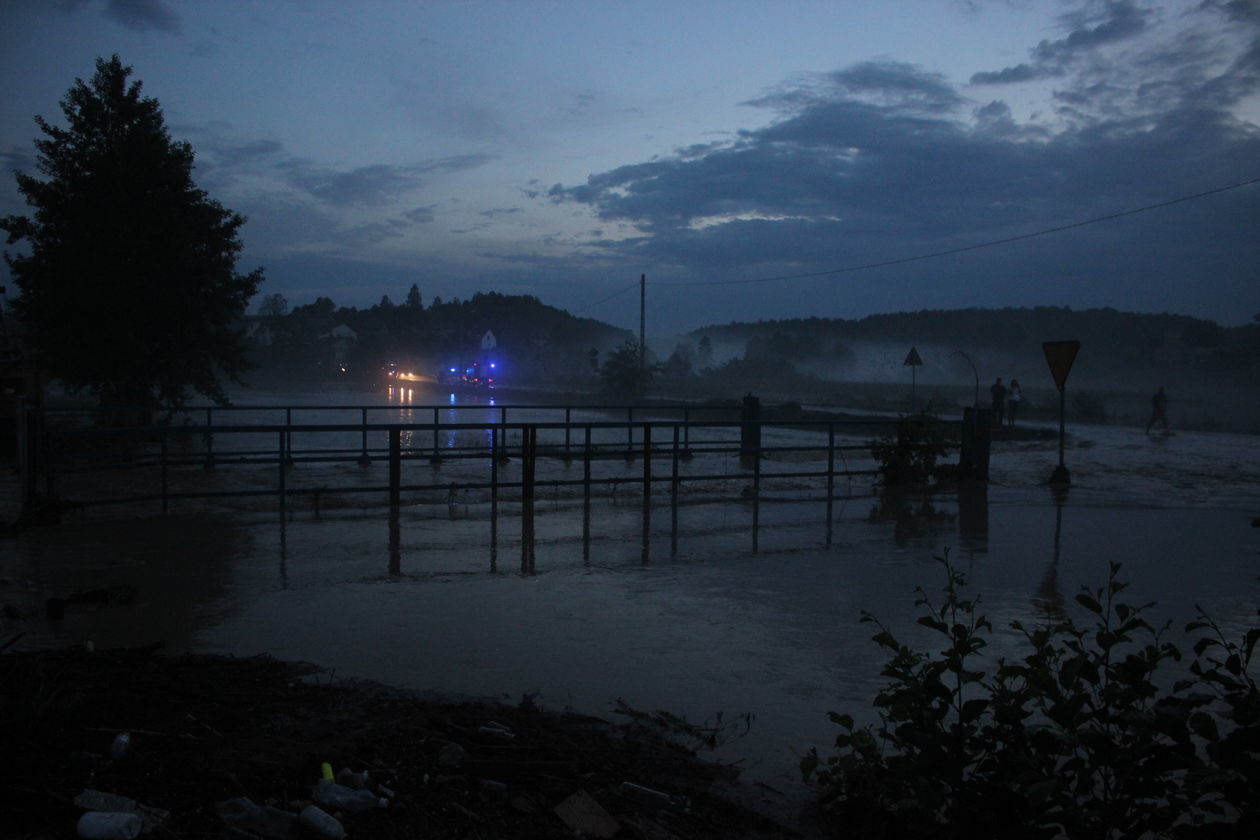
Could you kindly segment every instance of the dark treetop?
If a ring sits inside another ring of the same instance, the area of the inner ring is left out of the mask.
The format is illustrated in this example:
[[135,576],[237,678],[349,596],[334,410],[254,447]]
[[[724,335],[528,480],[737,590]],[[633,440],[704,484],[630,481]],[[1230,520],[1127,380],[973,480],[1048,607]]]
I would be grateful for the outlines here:
[[108,405],[177,406],[196,392],[224,402],[221,378],[237,381],[245,363],[239,325],[243,311],[262,279],[261,269],[242,276],[234,267],[242,247],[237,232],[245,220],[210,198],[192,182],[194,154],[189,144],[171,140],[157,99],[140,97],[141,83],[126,83],[132,70],[115,57],[98,60],[90,85],[79,78],[60,103],[67,127],[62,128],[35,117],[44,137],[35,141],[42,180],[22,172],[16,175],[19,188],[34,211],[33,217],[9,216],[0,221],[10,244],[24,243],[23,254],[4,254],[22,295],[15,303],[28,343],[46,372],[74,390],[88,390]]

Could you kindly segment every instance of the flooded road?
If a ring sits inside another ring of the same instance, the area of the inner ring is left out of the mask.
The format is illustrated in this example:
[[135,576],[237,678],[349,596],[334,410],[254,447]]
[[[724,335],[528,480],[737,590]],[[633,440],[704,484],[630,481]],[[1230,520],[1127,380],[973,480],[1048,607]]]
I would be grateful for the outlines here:
[[[995,655],[1019,651],[1009,623],[1072,607],[1079,585],[1102,586],[1110,562],[1123,562],[1131,602],[1158,601],[1153,617],[1184,624],[1200,603],[1230,632],[1252,625],[1260,598],[1260,531],[1249,524],[1260,511],[1260,438],[1186,433],[1162,440],[1130,429],[1078,427],[1065,457],[1074,481],[1065,500],[1043,486],[1058,456],[1055,443],[996,443],[989,488],[976,496],[947,493],[891,501],[871,496],[868,485],[851,485],[833,507],[830,537],[820,493],[792,492],[762,502],[758,550],[753,553],[748,502],[683,499],[677,552],[671,550],[667,501],[662,497],[644,563],[637,499],[599,498],[593,512],[594,540],[583,546],[580,505],[568,498],[539,498],[534,561],[523,566],[519,522],[507,504],[492,538],[486,504],[404,506],[393,529],[383,507],[312,510],[198,510],[114,520],[104,509],[0,543],[0,603],[11,606],[0,640],[24,631],[17,649],[70,644],[137,645],[163,641],[172,650],[271,656],[317,663],[344,677],[364,677],[420,690],[497,697],[513,703],[528,693],[542,706],[610,717],[617,699],[641,711],[667,710],[697,723],[754,714],[751,730],[718,749],[714,758],[742,763],[746,780],[766,782],[790,801],[802,797],[795,764],[809,747],[827,748],[835,732],[825,713],[836,709],[868,721],[883,659],[858,615],[868,609],[908,641],[923,640],[912,603],[916,584],[935,591],[943,579],[934,557],[946,552],[970,574],[995,629]],[[70,603],[59,620],[44,616],[43,599],[122,585],[134,589],[134,603]]]

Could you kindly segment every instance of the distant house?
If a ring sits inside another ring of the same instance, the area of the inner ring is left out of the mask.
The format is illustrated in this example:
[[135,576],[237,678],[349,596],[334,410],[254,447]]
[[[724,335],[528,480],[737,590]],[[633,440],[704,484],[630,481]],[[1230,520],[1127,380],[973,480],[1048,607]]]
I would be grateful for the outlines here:
[[343,323],[318,337],[319,341],[328,347],[330,360],[334,368],[345,372],[348,358],[351,350],[358,341],[358,334],[354,329]]
[[247,316],[244,331],[245,340],[253,345],[262,346],[272,346],[275,340],[274,332],[266,321],[261,318]]

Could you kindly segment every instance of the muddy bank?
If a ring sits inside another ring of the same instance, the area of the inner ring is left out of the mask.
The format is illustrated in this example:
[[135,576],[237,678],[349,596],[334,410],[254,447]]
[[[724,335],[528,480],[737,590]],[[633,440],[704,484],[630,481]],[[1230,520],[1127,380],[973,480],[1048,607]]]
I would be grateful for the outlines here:
[[[274,836],[318,837],[300,821],[289,824],[277,812],[296,815],[309,804],[324,765],[369,773],[372,792],[389,805],[341,815],[349,837],[499,837],[570,838],[575,835],[629,838],[786,838],[798,835],[734,804],[735,782],[731,768],[699,760],[695,752],[664,736],[666,727],[699,739],[722,737],[721,731],[701,732],[667,716],[626,711],[623,722],[541,711],[527,696],[513,705],[425,698],[373,683],[340,681],[317,669],[263,657],[169,656],[154,650],[119,649],[93,652],[77,648],[0,655],[0,725],[7,747],[0,769],[0,819],[6,837],[69,837],[85,809],[74,802],[87,789],[128,797],[158,814],[153,836],[181,838],[226,836],[222,802],[244,798],[272,809],[281,827]],[[126,749],[115,749],[115,738],[129,732]]]

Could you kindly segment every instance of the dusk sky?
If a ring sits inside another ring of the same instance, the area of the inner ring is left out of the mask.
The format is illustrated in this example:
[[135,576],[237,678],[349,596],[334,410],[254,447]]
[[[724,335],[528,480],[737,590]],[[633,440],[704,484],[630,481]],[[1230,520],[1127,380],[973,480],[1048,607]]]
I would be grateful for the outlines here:
[[385,295],[400,303],[414,282],[427,302],[487,291],[530,295],[579,315],[637,328],[639,275],[646,273],[649,333],[655,336],[728,321],[810,316],[854,318],[890,311],[1044,305],[1187,314],[1237,326],[1260,312],[1260,25],[1260,0],[1070,2],[910,0],[703,2],[205,0],[5,0],[0,5],[0,160],[0,215],[28,212],[8,170],[35,173],[36,113],[61,124],[60,99],[77,78],[91,79],[95,59],[116,53],[163,108],[173,139],[190,141],[197,155],[196,182],[215,199],[247,217],[240,271],[264,267],[268,278],[259,296],[280,292],[295,306],[325,295],[340,305],[370,307]]

